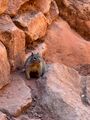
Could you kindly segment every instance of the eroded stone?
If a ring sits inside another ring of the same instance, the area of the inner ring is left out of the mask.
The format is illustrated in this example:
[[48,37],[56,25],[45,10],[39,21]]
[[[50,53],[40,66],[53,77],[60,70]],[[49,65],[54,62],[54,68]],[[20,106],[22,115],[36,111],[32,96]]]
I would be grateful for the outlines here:
[[10,84],[10,67],[7,56],[7,52],[5,47],[0,41],[0,89],[4,86],[8,84],[9,82]]
[[49,12],[45,14],[47,15],[46,16],[48,20],[49,24],[53,23],[51,22],[53,21],[57,18],[59,14],[59,10],[57,5],[55,1],[53,0],[52,0],[50,6]]
[[1,112],[0,113],[0,120],[7,120],[7,119],[6,116],[7,118],[6,114],[5,114]]
[[13,75],[12,76],[12,80],[11,84],[7,85],[5,88],[0,91],[0,109],[4,109],[8,111],[11,115],[16,116],[20,115],[23,110],[24,110],[31,105],[32,99],[31,95],[31,91],[26,85],[22,77],[19,76],[15,74]]
[[49,66],[48,71],[44,77],[40,80],[39,78],[37,85],[38,83],[38,88],[41,96],[40,98],[40,102],[44,109],[47,110],[48,108],[48,110],[54,119],[58,120],[62,119],[63,120],[78,120],[80,119],[87,120],[85,119],[89,120],[90,114],[90,109],[88,107],[84,106],[81,100],[80,95],[80,82],[81,80],[78,73],[74,70],[71,68],[64,66],[66,65],[56,64],[51,64],[53,65]]
[[30,0],[9,0],[8,8],[7,9],[6,13],[10,15],[11,16],[17,15],[16,14],[21,6],[26,2]]
[[22,66],[25,53],[25,37],[24,32],[16,27],[9,16],[5,15],[1,16],[0,17],[0,39],[7,49],[7,51],[9,59],[12,69],[16,69],[14,68],[18,67]]
[[0,14],[4,13],[8,6],[8,0],[0,0]]
[[47,21],[44,15],[40,12],[37,12],[34,11],[30,12],[24,13],[19,16],[17,16],[13,19],[16,25],[20,28],[24,30],[26,34],[26,41],[28,45],[32,40],[37,40],[39,38],[43,37],[45,35],[47,28]]
[[0,0],[0,14],[4,13],[8,6],[8,0]]
[[52,23],[52,24],[49,28],[47,32],[47,34],[44,39],[47,45],[48,51],[47,49],[46,56],[45,54],[47,60],[50,62],[54,62],[56,61],[60,63],[66,64],[66,65],[74,67],[81,64],[90,64],[90,42],[89,42],[84,39],[78,34],[70,28],[70,26],[66,23],[68,22],[66,22],[60,18],[59,19]]
[[50,7],[51,0],[35,0],[34,3],[35,7],[39,10],[44,13],[47,13],[49,11]]
[[89,29],[85,22],[90,20],[90,0],[63,0],[59,1],[61,0],[56,0],[58,6],[60,11],[60,15],[66,20],[68,21],[68,22],[71,26],[72,27],[78,32],[85,38],[90,41],[90,27]]

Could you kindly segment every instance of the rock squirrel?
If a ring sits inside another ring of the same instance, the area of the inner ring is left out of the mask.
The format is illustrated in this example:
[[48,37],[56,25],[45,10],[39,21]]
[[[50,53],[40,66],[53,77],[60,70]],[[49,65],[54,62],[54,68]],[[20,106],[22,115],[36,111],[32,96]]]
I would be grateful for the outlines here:
[[46,65],[44,60],[43,59],[39,54],[39,53],[36,54],[32,53],[31,56],[28,57],[26,61],[24,66],[25,70],[26,78],[29,80],[32,76],[34,78],[38,78],[44,74],[46,69]]

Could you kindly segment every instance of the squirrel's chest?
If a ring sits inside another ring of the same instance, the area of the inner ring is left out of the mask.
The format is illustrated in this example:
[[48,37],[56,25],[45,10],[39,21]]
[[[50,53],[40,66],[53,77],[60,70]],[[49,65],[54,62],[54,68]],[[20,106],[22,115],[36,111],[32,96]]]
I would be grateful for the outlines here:
[[30,71],[35,72],[41,69],[39,68],[41,67],[40,64],[33,64],[31,65],[30,66]]

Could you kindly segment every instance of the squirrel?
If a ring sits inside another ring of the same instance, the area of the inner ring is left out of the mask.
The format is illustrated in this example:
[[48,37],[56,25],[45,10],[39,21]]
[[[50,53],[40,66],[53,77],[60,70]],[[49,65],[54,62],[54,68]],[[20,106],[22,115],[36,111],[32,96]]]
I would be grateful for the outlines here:
[[46,70],[46,66],[45,62],[41,56],[40,57],[39,53],[34,54],[33,52],[31,55],[31,56],[28,57],[24,65],[26,77],[28,80],[32,77],[35,78],[39,78],[39,77],[44,75],[42,74],[44,74]]

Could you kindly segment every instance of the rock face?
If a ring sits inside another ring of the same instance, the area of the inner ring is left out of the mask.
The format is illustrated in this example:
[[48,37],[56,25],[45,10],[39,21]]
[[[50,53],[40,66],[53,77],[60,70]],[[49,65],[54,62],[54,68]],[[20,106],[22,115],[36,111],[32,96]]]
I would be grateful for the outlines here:
[[5,13],[6,8],[7,10],[8,4],[8,0],[0,0],[0,13],[1,15],[4,11]]
[[0,42],[0,89],[4,86],[8,84],[9,82],[10,84],[10,67],[7,57],[7,53],[5,48],[3,44]]
[[0,120],[7,120],[6,115],[4,113],[0,112]]
[[39,38],[43,37],[45,35],[47,28],[47,21],[44,15],[40,12],[31,11],[33,12],[29,12],[19,15],[21,16],[16,16],[16,18],[14,18],[14,23],[15,21],[16,25],[20,27],[25,31],[26,35],[27,44],[31,42],[33,40],[37,40]]
[[12,1],[14,0],[9,0],[8,8],[7,9],[6,14],[9,14],[11,16],[17,15],[16,14],[21,6],[22,5],[26,2],[30,0],[16,0]]
[[59,10],[57,5],[55,1],[53,0],[51,2],[49,11],[46,13],[46,16],[49,22],[50,25],[52,22],[53,21],[57,18],[59,14]]
[[88,40],[90,40],[90,28],[88,24],[86,23],[90,22],[90,0],[85,0],[87,1],[83,0],[60,0],[62,1],[56,0],[57,3],[59,7],[60,11],[60,15],[66,20],[67,20],[70,25],[83,36]]
[[0,90],[0,109],[4,109],[8,111],[11,115],[16,116],[21,115],[19,114],[29,106],[31,105],[32,100],[31,96],[31,92],[29,88],[26,86],[24,81],[22,77],[17,76],[19,75],[14,75],[12,76],[12,80],[11,84],[7,85],[4,89]]
[[49,11],[50,7],[51,0],[34,0],[34,4],[38,10],[39,10],[44,13],[47,13]]
[[71,29],[67,23],[61,19],[59,19],[53,23],[49,28],[47,32],[47,34],[44,39],[45,39],[45,43],[46,41],[48,52],[47,50],[45,57],[46,55],[46,61],[53,62],[57,61],[57,62],[65,64],[69,66],[75,67],[76,66],[80,64],[90,64],[90,44],[89,42],[84,40],[84,39]]
[[5,15],[1,16],[0,17],[0,39],[7,49],[8,54],[11,65],[13,69],[17,67],[22,65],[23,64],[23,60],[25,53],[25,37],[24,32],[16,27],[13,23],[10,17],[6,15],[4,16]]
[[[72,30],[68,24],[69,23],[72,27],[89,40],[90,38],[90,0],[84,1],[86,0],[24,0],[0,0],[0,64],[0,120],[14,119],[17,120],[42,120],[40,119],[47,120],[90,120],[90,108],[84,105],[84,101],[89,107],[90,103],[90,76],[86,76],[90,74],[90,67],[87,66],[90,65],[90,42],[85,40],[73,30]],[[39,79],[35,79],[31,78],[28,82],[22,72],[24,69],[19,72],[16,68],[23,67],[23,64],[29,55],[31,55],[31,52],[37,53],[38,51],[41,56],[45,55],[44,56],[45,60],[47,69],[46,73],[41,77]],[[68,21],[68,23],[63,20],[59,17],[58,18],[59,13],[64,19]],[[66,66],[70,66],[77,69],[80,73],[75,70]],[[80,70],[84,68],[88,71]],[[79,66],[84,64],[85,66]],[[13,72],[12,74],[12,70],[16,70]],[[10,69],[10,64],[11,66],[11,72]],[[80,74],[84,76],[78,75]],[[3,112],[3,110],[7,112]]]
[[52,115],[55,120],[74,120],[87,120],[85,119],[89,120],[90,115],[90,111],[88,107],[86,107],[82,104],[80,96],[80,92],[77,91],[80,91],[80,77],[78,73],[74,70],[63,65],[57,64],[53,64],[48,68],[48,72],[43,78],[43,79],[38,81],[38,87],[40,91],[39,91],[41,95],[41,104],[46,111],[48,109],[49,113],[50,111]]

